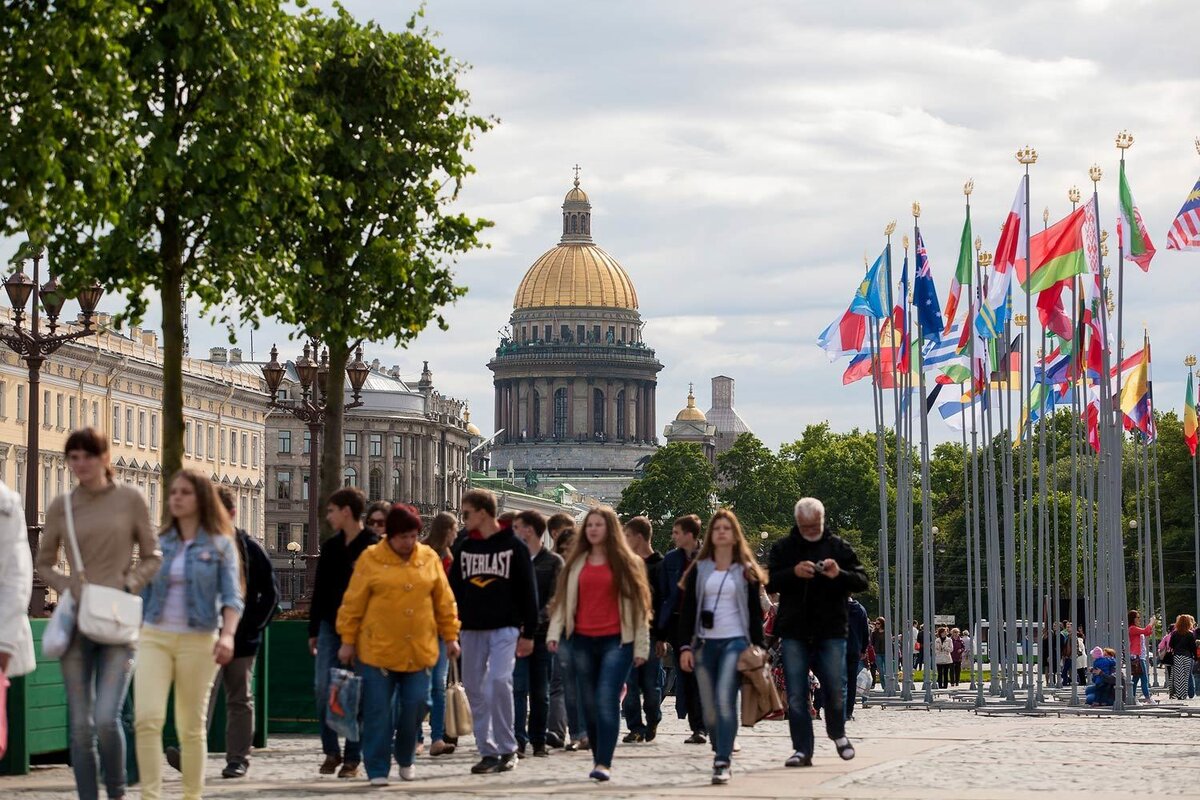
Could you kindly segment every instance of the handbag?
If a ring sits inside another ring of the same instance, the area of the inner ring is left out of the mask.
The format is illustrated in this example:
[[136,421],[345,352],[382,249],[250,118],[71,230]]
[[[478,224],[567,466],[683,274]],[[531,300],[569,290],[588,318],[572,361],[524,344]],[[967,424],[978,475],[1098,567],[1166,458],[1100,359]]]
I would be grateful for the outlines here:
[[459,678],[458,671],[457,659],[451,658],[449,662],[449,680],[446,690],[444,727],[446,736],[451,737],[462,737],[473,734],[473,718],[469,702],[464,687]]
[[1131,676],[1134,678],[1140,678],[1143,674],[1143,667],[1141,658],[1137,656],[1133,656],[1130,661],[1131,669]]
[[362,678],[353,671],[335,667],[330,669],[328,708],[326,723],[334,732],[348,740],[360,741],[360,726],[359,717],[361,698]]
[[72,640],[76,626],[76,604],[70,590],[66,590],[59,597],[58,604],[51,616],[43,635],[42,642],[43,655],[47,658],[54,659],[60,659],[66,652]]
[[68,543],[71,549],[74,566],[78,571],[80,582],[80,596],[77,601],[77,629],[96,643],[107,645],[129,645],[137,642],[142,622],[143,603],[141,597],[120,589],[87,583],[85,568],[79,548],[75,531],[72,506],[73,492],[65,498],[64,507]]

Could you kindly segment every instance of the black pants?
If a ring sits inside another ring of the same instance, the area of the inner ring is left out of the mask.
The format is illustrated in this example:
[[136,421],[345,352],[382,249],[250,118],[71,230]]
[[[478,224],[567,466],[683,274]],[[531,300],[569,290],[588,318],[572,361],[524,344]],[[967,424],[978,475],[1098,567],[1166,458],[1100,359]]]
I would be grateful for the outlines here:
[[961,677],[962,661],[952,662],[951,669],[951,685],[956,686],[960,685]]
[[676,710],[679,718],[687,718],[690,729],[695,733],[705,733],[705,728],[699,690],[694,671],[686,672],[678,669],[677,664],[678,655],[680,651],[680,642],[672,643],[676,666],[676,671],[674,688],[676,696]]
[[952,665],[950,664],[937,664],[938,682],[939,688],[947,688],[949,681],[950,670]]

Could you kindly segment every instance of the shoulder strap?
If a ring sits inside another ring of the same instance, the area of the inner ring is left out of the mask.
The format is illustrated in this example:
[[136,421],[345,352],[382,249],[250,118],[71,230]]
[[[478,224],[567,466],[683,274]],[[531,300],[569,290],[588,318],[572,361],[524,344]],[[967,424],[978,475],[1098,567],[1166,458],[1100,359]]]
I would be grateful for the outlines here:
[[72,554],[73,562],[81,581],[86,581],[85,570],[76,536],[73,515],[73,490],[64,497],[64,511],[66,523],[67,539]]

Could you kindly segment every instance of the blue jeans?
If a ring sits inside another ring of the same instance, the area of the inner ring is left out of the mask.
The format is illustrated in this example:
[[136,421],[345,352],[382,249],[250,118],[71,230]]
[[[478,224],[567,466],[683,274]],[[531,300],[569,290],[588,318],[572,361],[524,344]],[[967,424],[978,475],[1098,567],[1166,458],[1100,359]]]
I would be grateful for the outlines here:
[[[626,693],[622,708],[626,723],[630,731],[644,735],[649,728],[656,728],[662,720],[661,705],[665,676],[661,661],[656,655],[652,643],[649,657],[641,667],[633,666],[626,681]],[[643,724],[643,710],[646,718]]]
[[622,644],[620,635],[593,637],[576,634],[571,637],[570,651],[578,695],[595,764],[610,768],[620,729],[620,694],[632,662],[632,644]]
[[1134,695],[1136,696],[1137,688],[1141,684],[1143,697],[1149,699],[1150,695],[1149,688],[1148,669],[1146,659],[1142,656],[1136,656],[1136,660],[1140,662],[1141,668],[1141,675],[1136,677],[1132,677]]
[[789,729],[794,750],[812,756],[814,748],[814,736],[808,701],[810,690],[809,671],[814,672],[825,691],[825,722],[827,735],[831,739],[843,738],[845,733],[844,693],[839,690],[845,679],[845,639],[798,640],[785,638],[781,640],[787,688]]
[[694,655],[696,676],[706,727],[713,740],[715,762],[730,763],[739,720],[737,710],[740,676],[737,667],[738,656],[750,645],[745,636],[724,639],[706,639],[701,641]]
[[399,767],[412,766],[415,759],[417,728],[426,711],[426,703],[430,688],[430,668],[413,672],[394,672],[357,661],[355,670],[363,679],[361,706],[364,710],[362,724],[362,755],[368,778],[388,777],[393,751]]
[[583,737],[584,733],[581,718],[582,713],[579,705],[574,679],[572,675],[568,641],[562,639],[559,643],[557,653],[553,655],[550,688],[550,706],[548,724],[548,732],[553,731],[565,742]]
[[[431,737],[432,742],[444,740],[445,736],[445,704],[447,680],[449,663],[445,642],[439,638],[439,659],[436,665],[432,668],[430,690],[426,705],[429,710],[429,718]],[[416,739],[419,744],[424,742],[423,721],[418,720]]]
[[96,800],[99,795],[99,773],[103,772],[106,791],[110,799],[126,795],[126,741],[121,718],[134,665],[135,648],[127,646],[97,644],[78,631],[61,659],[61,668],[68,703],[70,732],[70,752],[78,796],[83,800]]
[[321,622],[317,639],[317,651],[315,661],[315,693],[318,721],[323,752],[327,755],[342,756],[345,763],[359,763],[361,759],[360,742],[346,740],[344,754],[339,746],[338,736],[325,722],[328,703],[330,669],[339,666],[336,655],[342,643],[333,625],[327,622]]
[[547,649],[545,639],[537,638],[531,656],[516,659],[513,678],[514,708],[514,728],[518,746],[522,748],[531,743],[535,748],[545,746],[549,711],[549,692],[552,656]]

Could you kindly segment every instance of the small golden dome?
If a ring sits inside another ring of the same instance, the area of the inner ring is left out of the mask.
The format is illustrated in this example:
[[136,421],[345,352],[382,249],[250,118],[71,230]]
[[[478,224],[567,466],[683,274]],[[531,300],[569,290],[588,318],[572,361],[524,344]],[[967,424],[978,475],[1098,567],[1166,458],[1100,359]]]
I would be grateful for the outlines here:
[[514,301],[514,308],[571,307],[606,307],[636,310],[638,306],[636,291],[629,276],[617,261],[601,248],[593,244],[575,243],[562,243],[543,254],[528,270],[517,291]]
[[577,202],[590,203],[590,200],[586,192],[579,188],[578,182],[576,182],[575,186],[567,193],[564,199],[564,203]]
[[477,426],[470,422],[470,413],[469,409],[465,409],[463,418],[466,430],[470,436],[480,437],[483,435]]
[[687,406],[678,413],[676,417],[676,421],[684,421],[707,422],[706,417],[704,413],[697,408],[692,385],[689,385],[689,392]]

